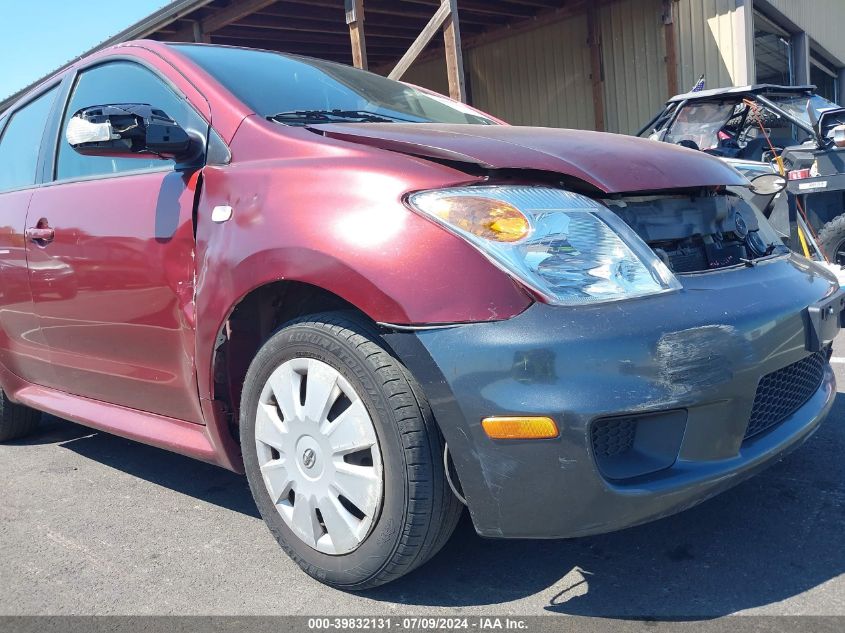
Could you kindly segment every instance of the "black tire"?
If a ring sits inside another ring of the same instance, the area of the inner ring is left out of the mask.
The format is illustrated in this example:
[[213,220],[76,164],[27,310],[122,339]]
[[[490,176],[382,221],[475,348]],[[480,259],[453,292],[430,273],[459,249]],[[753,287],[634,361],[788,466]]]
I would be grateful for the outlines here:
[[[391,354],[375,329],[355,313],[335,312],[314,315],[291,322],[276,332],[261,348],[250,366],[244,384],[240,411],[242,452],[249,484],[259,510],[271,532],[288,555],[307,573],[321,582],[345,590],[364,590],[387,583],[411,571],[431,558],[448,541],[459,519],[463,506],[451,492],[443,468],[443,441],[424,396],[408,370]],[[384,484],[382,505],[368,535],[355,550],[343,555],[329,555],[312,548],[296,536],[279,514],[261,477],[255,442],[255,413],[261,392],[271,373],[279,366],[292,358],[314,358],[334,367],[358,393],[373,421],[383,462]]]
[[4,393],[0,390],[0,443],[21,438],[31,434],[36,430],[41,418],[41,412],[19,404],[9,401]]
[[[834,263],[845,264],[845,214],[836,217],[824,225],[818,235],[818,244],[827,258]],[[838,254],[842,251],[843,255]]]

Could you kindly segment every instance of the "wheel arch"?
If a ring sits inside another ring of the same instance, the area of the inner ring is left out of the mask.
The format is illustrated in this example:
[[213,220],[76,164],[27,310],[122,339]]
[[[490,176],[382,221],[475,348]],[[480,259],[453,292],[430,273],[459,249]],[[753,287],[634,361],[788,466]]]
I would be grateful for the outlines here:
[[209,357],[210,367],[206,370],[209,377],[209,394],[212,400],[224,403],[231,416],[230,425],[237,427],[241,387],[250,363],[263,343],[284,324],[299,317],[322,312],[351,311],[376,324],[365,312],[339,295],[320,286],[307,282],[288,279],[264,282],[252,288],[232,305],[217,330]]

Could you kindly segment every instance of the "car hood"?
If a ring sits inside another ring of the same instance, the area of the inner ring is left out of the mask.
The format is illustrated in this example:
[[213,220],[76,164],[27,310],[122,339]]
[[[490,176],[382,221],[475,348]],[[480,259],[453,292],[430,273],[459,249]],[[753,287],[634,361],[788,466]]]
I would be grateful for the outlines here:
[[514,126],[380,123],[340,123],[309,126],[312,130],[328,137],[421,157],[475,164],[487,169],[526,169],[556,172],[585,182],[606,193],[623,193],[724,185],[740,186],[749,184],[744,177],[719,159],[697,151],[651,140],[614,134],[564,129]]

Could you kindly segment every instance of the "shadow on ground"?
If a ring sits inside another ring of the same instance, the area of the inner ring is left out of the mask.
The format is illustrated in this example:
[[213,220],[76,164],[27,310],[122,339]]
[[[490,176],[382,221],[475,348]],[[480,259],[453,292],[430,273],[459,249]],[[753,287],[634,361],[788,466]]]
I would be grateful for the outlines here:
[[[490,541],[476,536],[466,514],[451,541],[434,560],[403,579],[365,594],[369,599],[412,605],[461,607],[529,600],[533,611],[543,605],[547,612],[604,617],[657,618],[708,618],[775,603],[797,595],[845,572],[845,461],[841,457],[845,452],[845,395],[840,395],[828,421],[806,445],[749,482],[687,512],[647,525],[612,534],[567,541]],[[29,441],[35,443],[51,442],[119,470],[235,512],[258,517],[244,477],[190,459],[47,417],[45,432]]]
[[439,556],[418,571],[394,583],[368,593],[369,598],[416,605],[466,606],[515,601],[536,593],[548,612],[599,617],[656,618],[709,618],[775,603],[799,594],[845,573],[845,464],[845,394],[839,395],[828,420],[808,443],[756,477],[695,508],[657,522],[606,535],[563,541],[490,541],[476,537],[466,516],[454,537]]
[[45,414],[42,420],[42,427],[38,434],[14,443],[22,445],[32,445],[54,443],[92,460],[161,486],[224,508],[261,519],[251,496],[246,478],[218,467],[160,449],[80,426]]

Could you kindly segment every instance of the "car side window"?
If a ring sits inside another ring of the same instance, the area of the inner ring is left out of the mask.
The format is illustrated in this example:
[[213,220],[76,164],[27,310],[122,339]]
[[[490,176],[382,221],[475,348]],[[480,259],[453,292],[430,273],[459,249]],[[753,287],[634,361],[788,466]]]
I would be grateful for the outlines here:
[[45,126],[57,93],[57,88],[53,88],[17,111],[13,113],[0,138],[0,191],[24,188],[35,184],[38,158]]
[[120,61],[103,64],[82,72],[77,79],[64,115],[60,135],[56,171],[56,180],[75,179],[157,168],[173,168],[174,161],[153,157],[121,158],[86,156],[79,154],[68,144],[65,135],[69,119],[81,109],[94,106],[125,103],[147,104],[162,110],[185,129],[206,130],[207,126],[186,100],[177,94],[163,81],[151,71],[136,63]]

